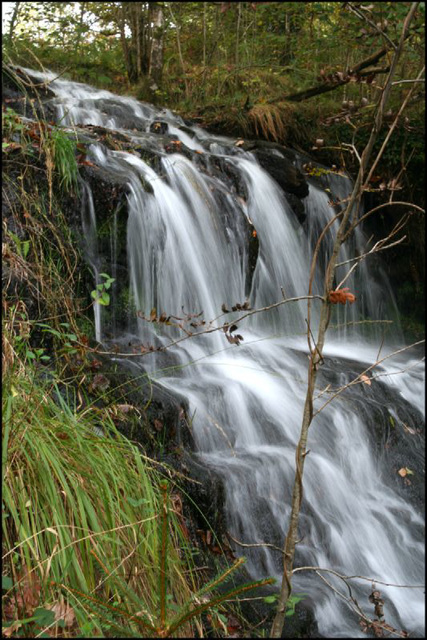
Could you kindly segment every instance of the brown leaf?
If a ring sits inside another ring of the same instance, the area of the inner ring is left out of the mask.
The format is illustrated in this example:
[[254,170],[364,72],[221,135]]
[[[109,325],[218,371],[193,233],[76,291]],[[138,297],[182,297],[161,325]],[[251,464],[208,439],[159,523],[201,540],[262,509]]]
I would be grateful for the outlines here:
[[116,405],[117,410],[125,414],[130,412],[131,411],[136,410],[136,409],[133,405],[127,404],[120,404]]
[[9,627],[2,627],[2,636],[5,637],[11,637],[14,632],[18,630],[19,630],[22,625],[22,624],[19,620],[15,620]]
[[235,146],[237,146],[238,147],[243,145],[245,141],[242,139],[240,139],[235,142]]
[[163,424],[160,420],[156,419],[154,421],[154,426],[155,428],[158,432],[162,430],[163,428]]
[[152,308],[150,314],[150,321],[152,322],[156,321],[157,313],[156,308]]
[[34,610],[39,604],[41,587],[39,579],[35,572],[29,572],[25,566],[18,576],[16,603],[19,610],[23,613],[25,617],[31,616]]
[[110,386],[110,381],[102,374],[96,374],[94,377],[92,382],[90,386],[90,391],[94,391],[98,390],[102,392],[107,390],[106,389]]
[[64,626],[70,628],[73,626],[76,620],[75,614],[73,609],[68,603],[64,602],[59,602],[49,605],[45,605],[45,609],[51,610],[55,615],[55,621],[64,620]]
[[97,370],[102,366],[102,362],[99,360],[95,358],[90,361],[90,366],[92,370],[93,371]]
[[398,473],[401,477],[405,477],[407,475],[407,471],[406,468],[402,468],[398,470]]
[[367,375],[363,374],[360,377],[361,380],[366,384],[370,386],[372,384],[370,379]]

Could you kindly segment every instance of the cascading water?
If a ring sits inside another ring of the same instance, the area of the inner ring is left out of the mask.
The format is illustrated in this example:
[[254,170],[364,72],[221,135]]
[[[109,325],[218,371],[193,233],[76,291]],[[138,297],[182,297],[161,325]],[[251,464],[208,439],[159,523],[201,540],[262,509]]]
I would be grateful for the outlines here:
[[[207,322],[220,315],[223,303],[229,308],[248,299],[252,308],[263,307],[287,297],[307,294],[311,251],[319,233],[334,213],[329,194],[313,183],[305,200],[307,219],[304,226],[297,222],[283,192],[249,152],[244,152],[225,137],[211,137],[199,127],[191,127],[193,137],[180,129],[184,122],[170,112],[72,82],[57,79],[52,84],[62,125],[93,124],[125,131],[135,144],[155,150],[161,161],[156,170],[137,155],[92,144],[89,152],[95,163],[126,178],[129,184],[127,245],[131,287],[136,307],[147,317],[152,308],[172,316],[202,313]],[[295,450],[299,436],[307,381],[306,302],[301,300],[253,316],[238,325],[244,340],[238,346],[228,343],[222,331],[188,339],[170,350],[167,370],[162,371],[162,354],[154,353],[142,361],[145,369],[165,387],[188,397],[195,441],[200,459],[215,469],[225,480],[227,525],[233,537],[245,543],[282,545],[288,521],[295,468]],[[401,354],[376,367],[381,380],[349,390],[329,404],[314,420],[309,436],[300,529],[295,565],[329,568],[346,575],[370,576],[391,584],[421,585],[424,577],[423,518],[391,483],[374,437],[379,407],[409,428],[420,425],[423,408],[423,365],[412,355]],[[367,262],[346,284],[359,295],[356,305],[337,311],[332,323],[349,325],[345,330],[330,330],[325,351],[324,379],[320,376],[318,395],[330,379],[333,387],[348,383],[358,362],[368,366],[377,360],[380,341],[370,340],[356,322],[364,317],[373,320],[384,317],[378,299],[393,309],[393,297],[385,279],[373,281]],[[305,593],[314,611],[320,634],[326,637],[365,637],[356,614],[312,571],[294,573],[294,591]],[[408,629],[413,637],[423,637],[423,592],[419,589],[405,589],[379,584],[387,622],[397,629]],[[250,572],[256,577],[281,576],[281,555],[263,546],[247,551]],[[139,339],[159,346],[183,335],[176,327],[164,326],[155,332],[152,324],[139,319]],[[161,118],[189,152],[166,154],[158,135],[150,132],[150,125]],[[364,236],[358,229],[353,246],[341,249],[337,284],[348,271],[353,250],[363,252]],[[352,595],[372,617],[374,609],[367,599],[373,585],[360,579],[352,581]],[[256,229],[260,249],[253,273],[249,267],[249,238],[251,228]],[[348,178],[334,176],[329,186],[343,200],[350,191]],[[226,165],[238,175],[245,197],[237,193],[226,177]],[[321,293],[321,275],[326,253],[322,250],[314,292]],[[399,333],[382,346],[381,357],[392,351]],[[324,574],[335,588],[348,593],[336,576]],[[318,302],[312,302],[312,329],[315,336]],[[329,398],[325,391],[315,403],[315,411]],[[236,317],[233,313],[220,317],[217,326]],[[416,439],[412,441],[414,456],[420,456]],[[92,200],[86,189],[87,206]],[[93,252],[88,259],[97,264]]]

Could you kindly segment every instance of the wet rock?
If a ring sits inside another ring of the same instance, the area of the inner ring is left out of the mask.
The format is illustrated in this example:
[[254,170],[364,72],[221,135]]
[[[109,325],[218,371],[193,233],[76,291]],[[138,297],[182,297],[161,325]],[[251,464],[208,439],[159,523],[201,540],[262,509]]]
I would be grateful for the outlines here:
[[151,123],[150,128],[150,132],[163,135],[167,133],[168,131],[168,125],[166,122],[162,121],[155,121]]
[[[19,114],[31,119],[36,118],[46,120],[54,120],[56,115],[55,99],[55,95],[48,85],[30,77],[18,68],[10,67],[6,65],[3,69],[2,74],[2,102],[8,107],[14,110]],[[33,81],[35,86],[30,83]]]
[[255,149],[253,152],[260,164],[279,185],[284,191],[293,194],[299,198],[303,198],[307,196],[309,192],[309,187],[303,175],[292,163],[289,159],[273,154],[268,150],[260,149]]
[[303,203],[295,194],[285,191],[286,199],[291,208],[299,222],[303,224],[307,217],[307,214]]
[[[342,396],[341,402],[351,404],[362,415],[366,414],[366,422],[374,426],[369,433],[373,449],[382,469],[382,479],[386,484],[403,497],[420,513],[424,515],[425,505],[425,459],[424,455],[425,445],[424,416],[400,395],[397,389],[384,384],[380,378],[372,380],[371,385],[363,383],[350,386]],[[354,379],[367,368],[360,362],[329,357],[319,372],[319,387],[324,388],[328,383],[337,388]],[[409,468],[413,473],[403,477],[397,472],[403,468]]]

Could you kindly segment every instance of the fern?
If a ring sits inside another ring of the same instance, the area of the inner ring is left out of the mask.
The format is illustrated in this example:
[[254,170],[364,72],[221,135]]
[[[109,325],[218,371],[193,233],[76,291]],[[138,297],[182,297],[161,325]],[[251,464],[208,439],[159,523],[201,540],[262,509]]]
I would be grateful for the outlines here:
[[[275,578],[268,578],[247,583],[234,588],[222,594],[216,595],[203,602],[199,601],[208,592],[229,580],[232,574],[245,562],[245,558],[240,558],[230,567],[216,576],[188,599],[169,621],[167,615],[168,557],[168,481],[163,481],[160,485],[162,496],[161,510],[159,520],[158,557],[159,565],[158,592],[159,613],[157,625],[152,624],[143,614],[133,615],[122,609],[101,601],[94,597],[77,590],[61,585],[67,590],[71,592],[102,620],[125,636],[136,637],[142,637],[129,626],[125,626],[117,621],[117,617],[126,619],[154,637],[168,638],[178,629],[207,610],[216,607],[223,602],[255,588],[274,583]],[[119,587],[138,606],[139,602],[136,596],[125,582],[112,571],[93,553],[98,562],[101,571]]]

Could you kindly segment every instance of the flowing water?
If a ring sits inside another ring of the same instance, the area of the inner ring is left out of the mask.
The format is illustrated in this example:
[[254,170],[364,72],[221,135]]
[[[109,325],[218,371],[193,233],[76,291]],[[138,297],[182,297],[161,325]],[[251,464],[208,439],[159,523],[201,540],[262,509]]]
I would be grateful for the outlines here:
[[[140,147],[154,150],[160,159],[155,169],[137,155],[92,144],[88,155],[96,164],[127,178],[129,184],[127,246],[131,286],[136,308],[148,317],[152,308],[173,316],[202,313],[207,323],[222,314],[221,307],[249,301],[252,308],[265,307],[283,298],[307,295],[311,252],[320,231],[335,212],[328,203],[331,194],[345,199],[352,187],[347,177],[330,176],[329,192],[313,182],[304,201],[308,220],[300,225],[280,188],[251,155],[223,136],[212,136],[195,125],[182,130],[183,120],[169,111],[76,83],[57,79],[51,84],[62,125],[91,124],[123,131]],[[307,371],[306,300],[256,314],[239,323],[240,345],[230,344],[222,330],[183,341],[170,350],[167,370],[160,354],[152,354],[143,364],[162,385],[188,397],[198,457],[222,476],[225,482],[227,525],[232,536],[242,542],[282,544],[288,520],[295,467],[295,457],[306,390]],[[295,567],[314,566],[332,569],[345,575],[368,576],[392,584],[423,585],[424,572],[423,518],[402,493],[386,468],[387,458],[374,436],[380,419],[380,429],[387,431],[389,419],[415,430],[423,425],[423,366],[413,349],[384,361],[374,371],[382,377],[336,398],[316,417],[310,429],[304,479],[304,495]],[[361,319],[377,320],[397,316],[392,293],[377,262],[374,275],[367,260],[345,284],[359,296],[355,305],[335,308],[331,324],[341,326],[328,334],[317,396],[330,380],[332,388],[348,383],[355,368],[359,372],[376,361],[381,342],[381,359],[403,344],[398,323],[382,342],[383,325],[354,324]],[[321,637],[366,637],[348,603],[311,571],[302,571],[294,575],[294,592],[308,594],[305,601],[314,611]],[[376,584],[383,597],[386,621],[398,629],[407,629],[413,638],[424,636],[424,598],[422,589],[404,589]],[[281,555],[266,546],[247,551],[249,570],[254,577],[280,576]],[[96,219],[89,187],[83,189],[83,225],[88,241],[88,259],[97,285]],[[184,335],[177,328],[155,325],[139,319],[138,339],[160,345]],[[187,148],[187,154],[165,152],[163,138],[149,131],[151,122],[159,120],[168,124],[170,130]],[[359,229],[351,245],[341,249],[337,284],[350,267],[352,254],[363,252],[365,238]],[[373,606],[368,599],[372,583],[358,579],[352,581],[352,595],[372,618]],[[249,238],[255,228],[260,248],[253,273],[249,272]],[[325,240],[313,291],[321,294],[321,276],[329,240]],[[420,436],[407,436],[421,470]],[[347,587],[332,574],[323,574],[333,587],[348,596]],[[319,302],[312,302],[312,331],[316,336]],[[327,391],[314,402],[317,410],[329,397]],[[222,315],[215,325],[234,319],[239,314]],[[97,340],[102,338],[102,319],[96,318]],[[230,170],[239,177],[240,191],[230,179]],[[152,193],[144,189],[143,182],[151,184]]]

